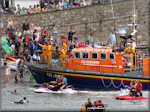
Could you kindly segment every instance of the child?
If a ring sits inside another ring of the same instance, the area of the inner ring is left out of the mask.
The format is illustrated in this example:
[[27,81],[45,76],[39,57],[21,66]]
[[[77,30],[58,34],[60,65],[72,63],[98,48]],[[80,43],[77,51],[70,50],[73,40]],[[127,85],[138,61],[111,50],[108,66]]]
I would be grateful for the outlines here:
[[86,112],[86,108],[84,104],[83,104],[81,108],[81,112]]

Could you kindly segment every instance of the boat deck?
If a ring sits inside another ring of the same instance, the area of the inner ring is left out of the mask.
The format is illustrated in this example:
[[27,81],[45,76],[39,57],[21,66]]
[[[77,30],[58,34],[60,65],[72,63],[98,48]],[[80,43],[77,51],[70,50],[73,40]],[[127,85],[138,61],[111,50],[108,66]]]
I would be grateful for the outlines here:
[[29,67],[37,68],[43,70],[53,71],[60,72],[65,72],[80,73],[89,74],[100,75],[115,76],[120,77],[118,76],[122,77],[126,77],[137,78],[144,78],[149,79],[150,77],[146,75],[143,75],[142,73],[142,69],[140,70],[134,70],[130,72],[122,73],[114,73],[99,71],[82,70],[75,69],[71,69],[65,68],[61,70],[62,69],[58,69],[59,66],[58,63],[53,63],[53,66],[51,67],[45,67],[48,65],[44,64],[40,64],[37,62],[29,63],[31,62],[26,62],[25,64]]

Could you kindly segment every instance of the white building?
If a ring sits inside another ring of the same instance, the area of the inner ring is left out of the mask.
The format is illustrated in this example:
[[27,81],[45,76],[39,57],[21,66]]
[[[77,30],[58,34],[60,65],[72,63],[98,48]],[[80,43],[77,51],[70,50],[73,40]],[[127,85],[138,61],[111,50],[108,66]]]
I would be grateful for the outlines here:
[[20,4],[21,9],[22,7],[29,8],[30,4],[33,8],[33,6],[39,4],[39,1],[41,0],[2,0],[2,4],[6,4],[7,7],[10,6],[11,3],[14,7],[17,7],[17,4]]

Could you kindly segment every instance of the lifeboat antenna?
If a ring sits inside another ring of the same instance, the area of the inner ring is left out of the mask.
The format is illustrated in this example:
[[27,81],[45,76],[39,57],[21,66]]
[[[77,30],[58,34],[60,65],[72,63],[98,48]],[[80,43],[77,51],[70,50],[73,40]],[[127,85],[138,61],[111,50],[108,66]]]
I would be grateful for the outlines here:
[[114,31],[115,29],[115,20],[114,13],[113,4],[112,0],[109,1],[111,2],[112,14],[114,22]]
[[136,28],[137,26],[136,22],[137,22],[136,18],[137,18],[135,6],[135,0],[133,0],[133,13],[135,13],[131,16],[133,16],[133,23],[132,24],[128,24],[128,26],[133,26],[133,32],[131,34],[133,37],[137,32]]

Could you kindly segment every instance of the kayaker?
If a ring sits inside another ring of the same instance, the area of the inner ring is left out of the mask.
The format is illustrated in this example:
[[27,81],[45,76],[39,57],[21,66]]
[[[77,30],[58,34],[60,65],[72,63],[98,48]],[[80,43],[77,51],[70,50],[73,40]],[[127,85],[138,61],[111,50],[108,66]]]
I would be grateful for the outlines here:
[[135,81],[131,81],[129,86],[125,85],[125,88],[128,88],[130,90],[130,94],[133,96],[135,94],[135,90],[134,92],[133,90],[135,86]]
[[[138,97],[138,96],[142,96],[142,92],[141,91],[143,87],[143,86],[142,84],[139,80],[135,82],[135,87],[136,88],[132,89],[135,93],[134,95]],[[140,95],[138,95],[139,92]]]

